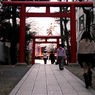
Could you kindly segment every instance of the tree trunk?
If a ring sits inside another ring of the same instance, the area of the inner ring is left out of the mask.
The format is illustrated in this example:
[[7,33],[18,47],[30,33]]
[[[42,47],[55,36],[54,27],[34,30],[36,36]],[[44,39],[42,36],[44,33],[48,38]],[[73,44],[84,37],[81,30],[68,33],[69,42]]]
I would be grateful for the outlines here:
[[12,18],[13,28],[16,28],[17,24],[16,23],[16,7],[12,7],[12,11],[13,17]]
[[14,39],[14,37],[16,32],[15,31],[17,23],[16,25],[16,7],[12,7],[12,15],[13,15],[12,19],[13,27],[14,31],[13,32],[15,32],[15,33],[13,33],[13,38],[12,38],[10,50],[11,62],[12,65],[16,64],[17,60],[16,62],[16,46],[17,42],[16,44],[16,39]]
[[[60,31],[62,37],[63,35],[63,29],[62,18],[60,18]],[[64,41],[61,37],[61,43],[63,46],[64,48]]]
[[17,63],[16,56],[16,42],[12,41],[11,44],[10,51],[11,63],[13,65],[15,65]]
[[91,20],[90,15],[90,11],[85,9],[86,8],[82,7],[83,10],[86,15],[86,31],[90,32],[90,22]]
[[66,17],[64,21],[65,31],[64,30],[66,38],[67,48],[67,56],[70,63],[71,61],[71,56],[69,43],[69,37],[67,36],[69,36],[67,28],[66,24],[67,25],[66,21],[67,23],[66,19]]
[[[63,35],[63,26],[62,21],[62,17],[60,17],[60,31],[62,37]],[[61,37],[61,43],[63,46],[64,48],[64,41]],[[62,7],[60,7],[60,12],[62,12]],[[60,1],[61,1],[62,0],[60,0]]]

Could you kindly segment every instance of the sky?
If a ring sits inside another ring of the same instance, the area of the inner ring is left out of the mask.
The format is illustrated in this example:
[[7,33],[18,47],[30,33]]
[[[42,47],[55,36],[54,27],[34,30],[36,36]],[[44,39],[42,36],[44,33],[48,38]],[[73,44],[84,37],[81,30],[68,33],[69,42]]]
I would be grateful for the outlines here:
[[[32,17],[30,17],[26,19],[26,22],[31,23],[31,21],[32,19],[36,21],[39,25],[39,27],[43,27],[43,30],[42,31],[45,36],[46,34],[47,31],[45,31],[49,28],[47,27],[50,27],[51,23],[55,22],[54,21],[54,18],[50,17],[46,18],[48,17],[34,17],[36,18]],[[44,12],[45,14],[46,8],[44,7],[35,7],[37,8],[33,7],[27,7],[26,10],[26,12]],[[59,12],[59,7],[50,7],[50,11],[51,13],[54,12]],[[53,1],[58,1],[56,0],[50,0]],[[70,28],[69,24],[68,27]],[[59,31],[57,32],[60,32],[60,28]],[[60,27],[60,26],[59,25],[59,27]]]
[[[54,18],[50,17],[31,17],[27,18],[27,23],[31,23],[31,21],[32,19],[39,24],[39,27],[43,27],[43,31],[42,29],[44,35],[46,35],[47,30],[46,32],[46,30],[50,27],[51,23],[55,22],[54,21]],[[29,7],[26,9],[26,13],[28,10],[28,14],[30,12],[44,12],[45,14],[46,8],[45,7],[41,7],[37,8],[33,7],[29,8]],[[50,8],[51,12],[54,12],[55,10],[58,11],[59,11],[59,10],[58,6],[57,8]]]

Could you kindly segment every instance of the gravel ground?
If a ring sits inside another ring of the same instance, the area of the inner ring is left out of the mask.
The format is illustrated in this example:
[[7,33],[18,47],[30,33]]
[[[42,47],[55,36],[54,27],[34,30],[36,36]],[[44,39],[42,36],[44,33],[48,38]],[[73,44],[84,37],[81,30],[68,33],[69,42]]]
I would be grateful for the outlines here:
[[[70,63],[72,64],[68,64],[70,65],[68,66],[65,65],[66,70],[67,69],[76,76],[83,81],[84,81],[84,79],[83,75],[84,71],[83,68],[81,68],[79,64],[74,63]],[[95,91],[95,68],[93,69],[92,70],[93,73],[92,78],[92,87]]]
[[[21,79],[27,72],[31,67],[32,66],[21,66],[7,65],[0,65],[0,95],[8,95],[11,91]],[[84,81],[83,76],[83,68],[81,68],[79,64],[69,64],[69,66],[65,65],[65,69],[66,68],[76,76],[82,80],[83,81]],[[95,70],[92,70],[93,74],[92,80],[93,78],[92,84],[94,85],[92,87],[95,91]]]
[[30,68],[32,66],[21,66],[7,65],[0,65],[0,95],[8,95],[11,91],[21,79],[27,72]]

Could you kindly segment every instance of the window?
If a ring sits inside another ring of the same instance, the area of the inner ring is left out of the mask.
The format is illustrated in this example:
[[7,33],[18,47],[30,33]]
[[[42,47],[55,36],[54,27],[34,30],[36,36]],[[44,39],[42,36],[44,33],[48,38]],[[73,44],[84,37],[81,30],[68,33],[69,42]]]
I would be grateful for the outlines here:
[[90,11],[90,13],[91,23],[94,23],[95,18],[94,20],[95,11],[95,8],[92,8]]
[[82,15],[79,19],[79,31],[81,31],[83,29],[84,25],[84,15]]

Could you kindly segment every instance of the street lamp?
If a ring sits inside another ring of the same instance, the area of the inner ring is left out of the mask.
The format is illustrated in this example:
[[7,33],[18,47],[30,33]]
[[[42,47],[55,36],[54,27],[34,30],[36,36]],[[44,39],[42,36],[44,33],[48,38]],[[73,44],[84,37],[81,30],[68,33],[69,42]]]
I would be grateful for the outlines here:
[[[86,31],[90,32],[90,24],[91,20],[90,15],[90,9],[93,7],[82,7],[83,11],[86,15]],[[78,0],[81,2],[82,2],[82,0]]]

